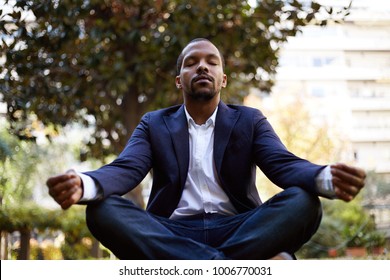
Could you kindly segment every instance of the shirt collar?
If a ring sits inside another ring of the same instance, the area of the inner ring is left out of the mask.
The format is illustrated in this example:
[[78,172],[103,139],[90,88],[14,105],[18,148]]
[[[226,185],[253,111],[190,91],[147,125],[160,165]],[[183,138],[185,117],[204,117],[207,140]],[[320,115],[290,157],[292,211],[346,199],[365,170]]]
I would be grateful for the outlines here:
[[[215,125],[215,121],[218,109],[218,106],[217,106],[213,113],[206,122],[205,124],[207,127],[211,125]],[[186,116],[188,124],[191,124],[196,125],[195,121],[193,119],[188,112],[186,108],[186,106],[184,106]]]

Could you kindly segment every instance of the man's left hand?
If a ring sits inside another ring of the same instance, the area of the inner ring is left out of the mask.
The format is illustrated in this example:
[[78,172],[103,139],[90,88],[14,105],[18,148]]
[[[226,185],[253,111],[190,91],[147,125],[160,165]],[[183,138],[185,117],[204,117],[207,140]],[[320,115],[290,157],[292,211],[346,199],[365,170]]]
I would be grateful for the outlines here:
[[340,199],[348,202],[355,198],[356,196],[365,185],[366,172],[362,169],[355,167],[350,166],[340,163],[336,163],[338,164],[332,165],[331,164],[332,181],[335,191],[336,197]]

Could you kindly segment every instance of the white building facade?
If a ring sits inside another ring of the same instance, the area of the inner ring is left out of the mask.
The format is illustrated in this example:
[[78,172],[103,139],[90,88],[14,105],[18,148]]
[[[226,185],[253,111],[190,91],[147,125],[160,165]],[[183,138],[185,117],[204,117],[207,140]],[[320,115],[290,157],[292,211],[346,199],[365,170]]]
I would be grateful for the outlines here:
[[[354,0],[351,9],[351,13],[342,24],[330,24],[326,27],[314,26],[308,26],[304,28],[302,33],[288,40],[281,53],[277,77],[271,96],[282,95],[288,96],[295,95],[303,96],[311,105],[315,117],[325,119],[327,124],[338,129],[340,133],[349,143],[348,151],[343,160],[351,162],[373,173],[380,182],[379,188],[374,182],[367,187],[373,188],[371,192],[377,195],[372,199],[366,205],[375,216],[378,229],[383,230],[390,237],[390,1],[360,0]],[[324,1],[330,5],[345,4],[345,1]]]

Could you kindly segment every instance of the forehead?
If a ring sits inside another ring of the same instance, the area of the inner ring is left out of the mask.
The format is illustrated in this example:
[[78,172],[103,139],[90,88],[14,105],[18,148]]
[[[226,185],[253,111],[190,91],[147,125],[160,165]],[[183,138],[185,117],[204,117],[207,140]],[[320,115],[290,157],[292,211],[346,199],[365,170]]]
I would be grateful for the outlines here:
[[186,59],[187,57],[206,56],[215,56],[219,58],[220,60],[220,54],[218,50],[215,46],[215,45],[208,41],[197,41],[199,42],[194,42],[185,47],[183,51],[183,58]]

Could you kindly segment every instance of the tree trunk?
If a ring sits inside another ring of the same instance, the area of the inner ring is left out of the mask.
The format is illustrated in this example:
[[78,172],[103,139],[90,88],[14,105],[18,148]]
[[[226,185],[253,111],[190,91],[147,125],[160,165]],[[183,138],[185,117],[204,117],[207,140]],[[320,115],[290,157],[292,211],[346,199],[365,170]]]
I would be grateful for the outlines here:
[[24,229],[20,231],[20,251],[17,258],[19,260],[29,260],[30,258],[30,242],[31,234],[30,230],[26,229]]
[[[139,103],[138,98],[138,89],[134,88],[129,89],[128,93],[124,96],[122,109],[123,109],[122,113],[125,127],[126,127],[128,133],[127,134],[127,138],[129,138],[132,133],[138,124],[141,118],[144,113],[144,108],[145,110],[143,103]],[[125,139],[127,143],[127,139]]]
[[3,260],[7,260],[8,258],[8,232],[4,231],[1,231],[0,234],[0,259]]
[[[131,88],[128,93],[123,100],[123,113],[124,123],[128,131],[128,135],[126,140],[127,141],[138,124],[144,112],[144,108],[143,104],[138,102],[138,90],[134,88]],[[142,194],[142,186],[140,185],[133,190],[125,195],[128,199],[132,200],[135,204],[142,208],[146,208]]]

